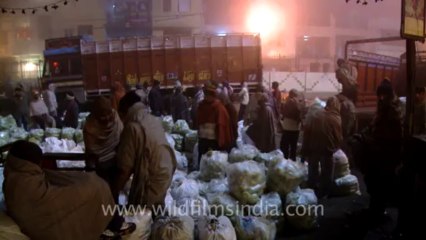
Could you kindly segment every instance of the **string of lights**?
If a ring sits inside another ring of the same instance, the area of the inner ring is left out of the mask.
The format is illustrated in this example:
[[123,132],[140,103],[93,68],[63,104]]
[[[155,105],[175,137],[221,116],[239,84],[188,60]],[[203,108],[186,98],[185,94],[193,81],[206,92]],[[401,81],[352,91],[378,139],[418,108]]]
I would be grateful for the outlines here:
[[77,2],[80,0],[60,0],[51,3],[39,6],[33,7],[19,7],[21,8],[6,7],[0,6],[1,12],[3,14],[12,14],[12,15],[21,13],[22,14],[32,13],[33,14],[37,13],[39,11],[43,11],[47,12],[50,10],[57,10],[61,5],[66,6],[69,2],[73,1]]
[[[360,0],[356,0],[356,2],[357,4],[368,5],[368,0],[362,0],[364,1]],[[382,0],[373,0],[377,3],[378,2],[384,1]],[[352,0],[345,0],[346,3],[350,2]]]

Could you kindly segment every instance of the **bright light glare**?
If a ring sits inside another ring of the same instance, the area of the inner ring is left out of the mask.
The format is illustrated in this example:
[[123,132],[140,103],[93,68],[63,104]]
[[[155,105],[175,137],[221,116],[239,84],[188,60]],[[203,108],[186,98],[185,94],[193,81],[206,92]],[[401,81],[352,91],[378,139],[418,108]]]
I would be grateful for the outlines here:
[[249,31],[254,32],[260,33],[262,38],[268,38],[274,31],[283,26],[279,26],[282,24],[282,12],[279,12],[275,6],[269,5],[266,3],[259,3],[252,6],[249,12],[246,24]]
[[33,63],[29,62],[25,64],[23,68],[23,70],[27,72],[31,72],[36,70],[36,65]]

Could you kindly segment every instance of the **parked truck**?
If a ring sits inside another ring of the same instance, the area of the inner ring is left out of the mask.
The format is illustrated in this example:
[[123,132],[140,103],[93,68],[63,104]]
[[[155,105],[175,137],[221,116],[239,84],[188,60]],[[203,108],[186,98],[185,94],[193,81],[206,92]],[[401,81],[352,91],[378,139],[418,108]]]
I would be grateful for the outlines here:
[[172,87],[176,80],[180,80],[183,85],[190,88],[197,84],[202,84],[209,80],[226,81],[235,86],[240,85],[241,81],[246,81],[251,85],[256,85],[262,81],[262,69],[260,36],[256,34],[230,34],[225,36],[211,35],[199,35],[152,37],[139,37],[101,41],[94,41],[89,37],[80,36],[46,40],[46,48],[44,52],[45,64],[43,74],[42,83],[54,83],[57,87],[59,93],[68,90],[74,91],[79,101],[83,102],[92,96],[109,94],[112,83],[117,81],[128,86],[133,86],[138,83],[150,83],[154,80],[160,81],[162,85],[168,88]]

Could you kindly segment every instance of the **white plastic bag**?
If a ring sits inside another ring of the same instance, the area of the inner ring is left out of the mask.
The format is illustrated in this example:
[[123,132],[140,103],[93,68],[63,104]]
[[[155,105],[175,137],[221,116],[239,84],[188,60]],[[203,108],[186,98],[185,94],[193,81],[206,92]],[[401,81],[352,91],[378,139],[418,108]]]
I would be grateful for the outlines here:
[[132,222],[136,224],[136,230],[131,234],[123,237],[123,240],[149,240],[151,232],[152,216],[152,215],[151,211],[147,210],[146,210],[133,215],[128,215],[124,217],[127,222]]
[[198,223],[199,240],[237,240],[235,230],[231,222],[228,217],[224,216],[217,217],[213,216],[207,216],[200,219]]
[[213,179],[221,178],[225,178],[226,170],[229,164],[228,163],[228,154],[217,151],[210,151],[208,152],[202,156],[200,163],[200,179],[204,180],[205,181],[209,181]]
[[284,159],[284,155],[281,150],[274,150],[274,151],[267,153],[260,153],[256,156],[254,160],[260,163],[265,163],[265,166],[268,166],[274,159],[279,158]]
[[230,195],[226,193],[213,193],[207,195],[207,199],[209,204],[210,204],[210,212],[212,215],[219,216],[226,216],[230,217],[234,216],[238,214],[238,205],[237,200]]
[[226,178],[222,178],[224,179],[214,179],[209,182],[208,185],[207,193],[222,193],[229,192],[228,179]]
[[175,151],[175,155],[177,160],[177,169],[186,171],[188,167],[188,161],[186,157],[186,156],[177,151]]
[[243,204],[256,204],[260,200],[260,196],[262,195],[266,185],[266,181],[265,170],[264,166],[252,160],[248,161],[231,164],[228,168],[227,174],[228,178],[228,182],[231,194],[238,200]]
[[175,149],[178,151],[182,151],[183,149],[183,141],[184,137],[178,134],[171,134],[171,136],[173,139],[175,143]]
[[165,132],[166,139],[168,143],[172,149],[175,149],[175,142],[171,134],[170,134],[166,132],[166,134]]
[[198,196],[194,198],[184,198],[176,201],[176,206],[179,210],[178,215],[186,215],[190,216],[194,218],[194,220],[204,216],[206,216],[210,215],[210,212],[209,205],[206,199],[200,196]]
[[352,175],[346,175],[345,177],[339,178],[335,180],[336,187],[335,194],[340,195],[338,196],[357,195],[361,195],[359,187],[358,179],[356,176]]
[[235,229],[237,234],[238,240],[274,240],[276,235],[276,226],[274,222],[270,220],[264,218],[258,217],[245,217],[237,216],[236,220]]
[[252,212],[253,216],[266,217],[264,218],[278,219],[283,216],[282,215],[282,202],[280,197],[278,193],[272,192],[274,193],[269,193],[261,196],[261,198],[259,202],[254,206],[253,205]]
[[184,136],[189,132],[191,131],[188,124],[185,120],[177,120],[174,125],[172,131],[174,133],[179,134],[183,136]]
[[174,124],[172,116],[168,115],[169,116],[164,116],[162,119],[162,123],[164,131],[168,133],[171,133],[173,128]]
[[270,164],[268,170],[268,176],[267,185],[269,190],[279,193],[281,197],[285,197],[288,193],[294,190],[303,182],[304,178],[304,169],[296,163],[290,160],[281,159],[277,159]]
[[173,175],[172,180],[172,182],[170,188],[173,189],[181,185],[184,180],[186,179],[187,175],[185,172],[178,170],[176,170]]
[[195,198],[199,196],[199,187],[198,183],[194,180],[190,179],[184,179],[178,186],[171,190],[172,197],[177,201],[178,201],[185,198]]
[[[289,193],[286,198],[286,204],[289,211],[293,208],[294,212],[287,213],[286,217],[289,223],[290,224],[297,229],[303,230],[307,230],[311,229],[316,226],[317,220],[317,216],[323,213],[319,212],[316,212],[321,210],[321,208],[316,208],[317,202],[317,197],[312,189],[302,189],[298,188],[293,192]],[[299,208],[304,210],[302,211],[297,211],[295,210]],[[288,207],[291,206],[291,208]],[[302,207],[298,206],[304,206]]]
[[350,174],[350,168],[348,159],[345,153],[340,149],[333,154],[334,168],[334,177],[335,179],[344,177],[345,176],[349,174]]
[[150,240],[164,240],[168,239],[179,240],[190,240],[194,239],[194,221],[191,217],[187,216],[168,216],[166,217],[164,216],[156,218],[154,222],[151,229],[151,236]]
[[240,162],[248,160],[252,160],[259,154],[259,150],[255,147],[251,145],[244,145],[239,148],[234,148],[232,149],[230,154],[229,155],[229,162],[231,163]]
[[196,131],[191,130],[185,135],[184,144],[186,153],[187,152],[192,152],[198,140],[198,132]]

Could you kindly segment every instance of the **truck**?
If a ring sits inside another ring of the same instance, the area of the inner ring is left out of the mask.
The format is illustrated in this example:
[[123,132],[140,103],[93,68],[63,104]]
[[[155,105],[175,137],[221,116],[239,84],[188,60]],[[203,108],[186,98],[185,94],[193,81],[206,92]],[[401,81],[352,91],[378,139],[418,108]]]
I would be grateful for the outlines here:
[[178,79],[184,87],[191,88],[198,84],[202,84],[211,80],[220,82],[227,81],[234,86],[239,86],[242,81],[247,81],[250,86],[258,85],[262,80],[261,42],[259,34],[229,34],[225,35],[198,35],[138,37],[116,39],[101,41],[94,41],[91,37],[83,36],[49,39],[45,41],[44,61],[45,59],[41,84],[54,83],[57,88],[58,96],[65,91],[72,91],[81,103],[94,96],[108,95],[113,82],[119,82],[126,86],[131,87],[137,84],[150,83],[154,80],[158,80],[165,89],[171,88]]

